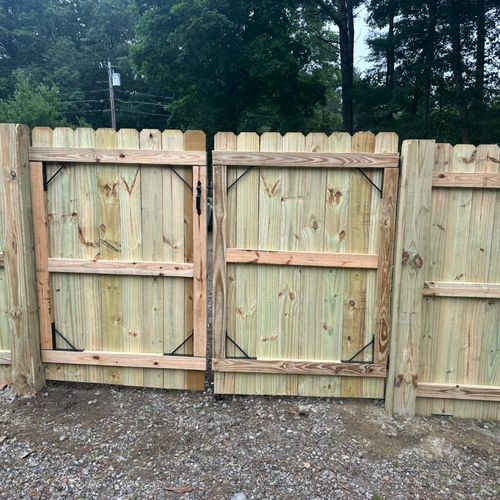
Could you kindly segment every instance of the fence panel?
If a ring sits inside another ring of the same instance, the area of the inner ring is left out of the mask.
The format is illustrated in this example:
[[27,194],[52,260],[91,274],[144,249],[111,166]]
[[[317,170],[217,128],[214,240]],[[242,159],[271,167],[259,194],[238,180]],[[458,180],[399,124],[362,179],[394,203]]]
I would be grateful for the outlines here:
[[121,130],[102,129],[36,128],[32,132],[32,147],[30,153],[37,247],[37,265],[42,331],[42,355],[48,379],[182,389],[202,389],[204,384],[206,332],[206,159],[204,133],[195,131]]
[[260,137],[254,133],[220,133],[215,137],[214,166],[214,350],[215,392],[220,393],[360,397],[383,398],[389,330],[391,275],[398,176],[398,139],[395,134],[362,132],[352,136],[344,133],[326,134],[266,133]]
[[390,386],[387,401],[388,410],[401,414],[450,415],[467,418],[500,419],[500,151],[497,145],[462,145],[436,144],[432,141],[405,141],[403,151],[400,223],[398,234],[398,258],[396,272],[394,341],[391,352]]

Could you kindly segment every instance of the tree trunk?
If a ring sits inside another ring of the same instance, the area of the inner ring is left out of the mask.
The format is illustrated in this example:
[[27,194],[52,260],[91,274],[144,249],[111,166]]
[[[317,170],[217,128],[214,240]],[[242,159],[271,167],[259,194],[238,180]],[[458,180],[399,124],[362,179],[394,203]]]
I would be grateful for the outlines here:
[[476,11],[477,9],[476,28],[477,32],[476,53],[475,84],[475,103],[478,108],[483,104],[484,94],[485,62],[485,48],[486,28],[485,17],[486,19],[485,6],[485,0],[477,0]]
[[460,127],[462,142],[466,143],[470,142],[469,138],[468,115],[464,92],[463,69],[460,24],[460,18],[459,7],[456,0],[450,0],[450,26],[451,50],[451,63],[454,81],[455,91],[455,100],[460,122]]
[[433,68],[435,56],[435,41],[437,1],[436,0],[432,0],[427,3],[429,14],[427,26],[427,30],[424,47],[424,88],[423,87],[424,103],[423,107],[425,122],[429,122],[429,117],[431,110],[431,100],[432,82]]

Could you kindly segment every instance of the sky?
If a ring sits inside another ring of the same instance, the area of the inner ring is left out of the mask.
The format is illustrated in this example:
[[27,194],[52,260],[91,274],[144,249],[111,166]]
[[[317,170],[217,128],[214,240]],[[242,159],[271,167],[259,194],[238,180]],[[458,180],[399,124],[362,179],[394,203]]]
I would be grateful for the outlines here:
[[366,42],[369,32],[369,28],[365,19],[367,13],[365,5],[358,12],[358,14],[355,19],[355,32],[354,55],[354,62],[357,69],[362,73],[368,69],[370,65],[367,59],[369,52],[368,46]]

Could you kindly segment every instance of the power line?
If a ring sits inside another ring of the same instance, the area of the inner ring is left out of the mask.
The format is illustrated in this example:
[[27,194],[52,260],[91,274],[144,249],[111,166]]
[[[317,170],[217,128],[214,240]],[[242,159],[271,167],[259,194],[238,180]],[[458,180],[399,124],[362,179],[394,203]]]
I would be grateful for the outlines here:
[[154,94],[145,93],[137,91],[130,91],[118,90],[118,92],[125,93],[126,93],[130,95],[134,95],[138,94],[144,96],[154,97],[162,99],[171,100],[174,98],[171,96],[166,96]]
[[116,99],[116,101],[122,103],[126,104],[130,103],[134,103],[146,105],[163,107],[166,105],[159,103],[152,103],[144,101],[130,100],[126,101],[121,99]]
[[122,112],[134,114],[140,114],[144,115],[155,116],[170,117],[170,115],[166,114],[155,113],[151,113],[142,111],[135,110],[119,109],[118,112]]

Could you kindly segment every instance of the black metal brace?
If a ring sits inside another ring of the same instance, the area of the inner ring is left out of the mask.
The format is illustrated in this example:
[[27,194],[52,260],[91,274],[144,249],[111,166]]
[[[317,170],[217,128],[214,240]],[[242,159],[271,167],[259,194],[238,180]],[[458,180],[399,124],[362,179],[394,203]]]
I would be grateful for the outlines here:
[[166,166],[180,179],[191,192],[193,192],[193,188],[172,166]]
[[200,181],[197,182],[196,193],[196,210],[198,215],[201,215],[201,210],[202,190],[202,185]]
[[372,353],[371,360],[368,362],[374,364],[374,352],[375,340],[375,336],[373,336],[372,340],[357,352],[348,360],[342,360],[343,363],[366,363],[366,361],[354,361],[354,359],[366,349],[370,346],[372,346]]
[[[252,357],[247,354],[226,332],[226,351],[227,349],[227,342],[228,340],[243,354],[243,358],[246,359],[257,359],[256,357]],[[234,356],[232,357],[226,356],[227,359],[242,359],[241,355],[238,357]]]
[[238,177],[227,187],[227,192],[235,185],[249,172],[256,167],[250,166]]
[[[83,349],[79,349],[74,346],[61,332],[59,332],[55,326],[55,323],[52,323],[52,340],[53,350],[62,351],[84,352],[83,351]],[[59,348],[56,346],[56,342],[57,336],[61,337],[70,347],[69,349],[67,348]]]
[[64,164],[49,178],[48,179],[47,166],[45,162],[42,163],[43,177],[43,188],[45,192],[47,191],[49,183],[67,166]]
[[[377,186],[370,178],[365,172],[363,169],[359,168],[356,169],[369,181],[369,182],[373,187],[379,191],[381,199],[382,197],[383,199],[383,183],[382,186],[382,187]],[[383,182],[383,176],[382,178],[382,182]]]
[[164,353],[164,356],[193,356],[193,354],[181,354],[183,353],[177,354],[177,351],[183,347],[192,337],[193,339],[193,333],[191,333],[191,335],[185,339],[182,343],[171,352],[169,353]]

